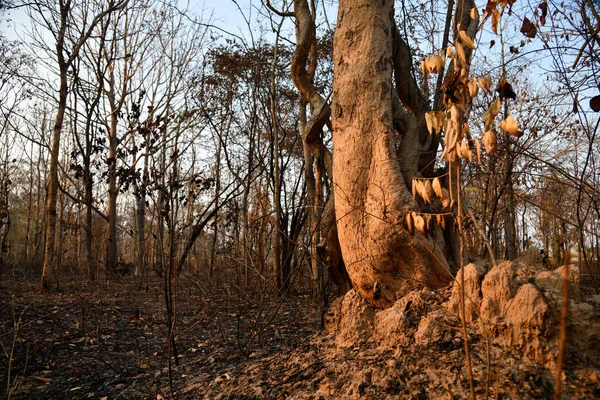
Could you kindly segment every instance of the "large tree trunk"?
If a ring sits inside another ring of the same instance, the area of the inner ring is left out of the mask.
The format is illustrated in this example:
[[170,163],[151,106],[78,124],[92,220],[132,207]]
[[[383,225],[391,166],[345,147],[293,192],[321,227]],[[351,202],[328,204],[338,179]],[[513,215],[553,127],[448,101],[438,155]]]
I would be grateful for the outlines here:
[[[405,181],[397,158],[393,125],[392,95],[394,88],[392,81],[393,61],[394,23],[393,0],[374,2],[367,0],[342,0],[339,5],[338,22],[334,42],[334,77],[332,114],[333,126],[333,184],[338,235],[345,264],[354,286],[368,301],[377,306],[389,306],[404,289],[421,286],[442,286],[451,281],[452,275],[443,252],[433,239],[416,232],[412,236],[405,228],[403,222],[407,213],[419,210]],[[412,150],[418,154],[420,147],[418,139]]]

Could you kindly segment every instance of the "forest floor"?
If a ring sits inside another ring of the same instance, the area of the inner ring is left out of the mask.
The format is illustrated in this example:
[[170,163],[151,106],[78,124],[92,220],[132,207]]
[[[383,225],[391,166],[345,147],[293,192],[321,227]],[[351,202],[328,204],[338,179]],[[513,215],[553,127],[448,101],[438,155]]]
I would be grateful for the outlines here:
[[[409,344],[399,352],[370,342],[360,346],[339,348],[336,344],[336,332],[319,330],[319,319],[308,295],[290,294],[284,298],[269,298],[263,289],[257,287],[253,295],[242,297],[232,290],[206,290],[206,284],[184,277],[177,283],[176,343],[178,363],[172,362],[170,375],[163,281],[157,280],[143,287],[132,277],[117,283],[89,286],[75,281],[63,283],[61,291],[38,295],[36,284],[24,279],[4,279],[0,287],[0,341],[2,348],[0,367],[0,398],[25,399],[163,399],[229,398],[233,399],[340,398],[464,398],[469,390],[461,332],[452,332],[447,340],[424,350]],[[554,383],[553,373],[542,366],[489,347],[483,340],[472,337],[473,366],[477,397],[516,398],[551,398]],[[600,398],[600,371],[566,364],[567,398]],[[443,291],[437,297],[448,296]]]

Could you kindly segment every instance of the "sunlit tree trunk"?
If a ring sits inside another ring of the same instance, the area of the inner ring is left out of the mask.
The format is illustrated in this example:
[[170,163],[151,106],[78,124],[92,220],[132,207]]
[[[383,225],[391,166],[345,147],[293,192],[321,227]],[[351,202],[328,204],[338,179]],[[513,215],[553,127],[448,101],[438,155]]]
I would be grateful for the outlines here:
[[[406,213],[418,210],[401,170],[395,148],[395,132],[393,128],[394,111],[392,105],[394,86],[392,80],[393,63],[394,23],[393,0],[385,0],[381,2],[344,0],[339,3],[338,20],[334,42],[334,79],[332,112],[334,153],[333,158],[335,210],[339,240],[347,271],[356,289],[373,304],[383,306],[391,305],[398,293],[410,287],[423,285],[438,286],[447,284],[452,278],[445,256],[433,240],[418,233],[411,235],[403,225]],[[412,129],[404,133],[402,145],[413,147],[404,151],[419,154],[418,121],[411,124]],[[411,93],[398,92],[401,97],[409,98]],[[417,165],[406,165],[410,170]]]

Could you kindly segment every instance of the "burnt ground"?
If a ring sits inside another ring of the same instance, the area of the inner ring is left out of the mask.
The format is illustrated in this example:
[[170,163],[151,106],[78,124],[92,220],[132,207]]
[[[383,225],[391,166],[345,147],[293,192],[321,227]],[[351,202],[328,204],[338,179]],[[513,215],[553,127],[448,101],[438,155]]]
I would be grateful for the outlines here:
[[[461,332],[449,329],[444,340],[425,349],[409,344],[399,351],[370,342],[360,346],[340,348],[336,345],[335,332],[319,331],[318,319],[308,295],[290,294],[284,298],[271,296],[267,287],[257,287],[249,297],[234,289],[210,289],[208,282],[182,277],[177,284],[177,304],[176,343],[179,363],[171,368],[171,391],[169,384],[168,346],[163,283],[159,280],[141,286],[132,278],[106,285],[88,285],[74,281],[63,283],[61,291],[43,295],[37,294],[37,283],[20,279],[3,280],[0,290],[0,341],[2,345],[0,368],[0,396],[15,399],[159,399],[163,398],[194,399],[272,399],[301,398],[325,399],[348,398],[383,399],[467,398],[469,390]],[[481,398],[552,398],[554,376],[548,369],[513,354],[507,354],[474,335],[470,337],[476,393]],[[568,360],[565,374],[566,398],[600,398],[599,370],[581,368]]]
[[[131,277],[122,282],[91,286],[78,282],[66,282],[60,291],[43,295],[37,294],[37,284],[13,279],[3,281],[0,290],[0,340],[2,347],[0,366],[0,398],[9,394],[12,399],[147,398],[172,397],[169,386],[168,346],[163,281],[150,282],[147,290]],[[178,364],[172,363],[171,379],[173,392],[178,392],[199,380],[206,383],[195,387],[194,396],[201,397],[211,383],[223,375],[238,369],[249,360],[285,353],[316,333],[318,328],[309,297],[292,293],[284,298],[272,298],[264,293],[266,288],[255,288],[253,296],[243,297],[235,294],[233,290],[207,290],[204,283],[183,276],[177,284],[176,344]],[[178,398],[190,398],[189,390],[187,395]],[[7,393],[7,381],[11,387]]]

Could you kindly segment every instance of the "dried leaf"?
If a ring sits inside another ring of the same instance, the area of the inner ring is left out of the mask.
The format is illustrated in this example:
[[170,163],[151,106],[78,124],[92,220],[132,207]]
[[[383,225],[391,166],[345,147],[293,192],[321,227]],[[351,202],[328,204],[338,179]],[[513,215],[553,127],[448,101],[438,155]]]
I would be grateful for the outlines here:
[[436,221],[437,225],[441,227],[443,229],[445,229],[445,219],[444,215],[438,214],[436,216]]
[[414,224],[415,228],[423,235],[427,235],[427,231],[424,219],[421,215],[415,214],[414,216],[413,214]]
[[481,163],[481,145],[479,140],[478,139],[474,139],[476,144],[476,149],[477,161],[480,165]]
[[445,63],[445,62],[444,58],[440,55],[435,55],[425,59],[422,63],[423,72],[424,71],[430,73],[438,73],[443,67]]
[[496,9],[494,9],[492,13],[492,29],[495,34],[498,34],[498,25],[501,17],[501,13]]
[[511,53],[515,54],[519,54],[519,50],[518,48],[514,46],[510,46],[509,49]]
[[499,82],[496,90],[499,94],[501,99],[507,98],[510,99],[516,100],[516,94],[513,89],[511,84],[506,81],[506,79],[502,78]]
[[476,49],[476,47],[472,39],[468,36],[464,30],[460,30],[458,35],[460,39],[464,44],[467,47],[471,49]]
[[434,134],[433,118],[430,112],[426,112],[425,115],[426,124],[428,131],[430,134]]
[[426,204],[431,202],[432,200],[428,194],[425,183],[422,181],[414,178],[413,182],[413,186],[415,186],[417,195],[421,197]]
[[500,109],[500,100],[498,97],[490,106],[487,111],[483,114],[483,118],[486,132],[490,130],[495,118],[498,114]]
[[596,96],[590,99],[590,108],[595,112],[599,112],[600,110],[600,95],[598,96]]
[[443,193],[440,179],[439,178],[435,178],[433,181],[432,186],[433,189],[438,198],[442,199],[443,197]]
[[485,149],[488,154],[493,154],[496,148],[497,143],[497,139],[495,134],[493,131],[489,130],[490,131],[486,131],[481,141]]
[[454,48],[452,46],[448,46],[446,50],[446,57],[449,58],[453,58],[455,54]]
[[442,205],[443,209],[445,209],[449,207],[450,203],[450,196],[448,190],[445,188],[442,189],[443,194],[442,199]]
[[413,219],[411,213],[407,213],[405,217],[405,224],[408,231],[412,236],[414,233],[414,224]]
[[488,92],[492,85],[492,81],[491,77],[487,76],[485,77],[483,77],[479,78],[478,82],[481,89]]
[[547,12],[548,6],[546,1],[545,1],[541,3],[540,4],[538,7],[541,11],[540,22],[542,26],[544,26],[546,22]]
[[491,40],[490,43],[489,48],[492,48],[495,44],[496,43],[495,40]]
[[509,8],[509,15],[512,11],[512,6],[515,2],[517,0],[498,0],[498,4],[500,4],[503,10],[507,5],[511,6]]
[[525,17],[523,21],[522,28],[521,26],[520,32],[524,34],[525,36],[529,38],[533,38],[535,37],[537,33],[537,29],[533,23],[527,18]]
[[462,157],[466,159],[470,162],[472,161],[472,154],[469,148],[468,142],[465,140],[464,140],[461,142],[460,149]]
[[427,179],[423,184],[423,199],[426,204],[428,203],[432,203],[434,200],[435,194],[434,190],[432,186],[431,180]]
[[488,0],[486,7],[484,11],[484,18],[486,18],[494,11],[492,10],[496,10],[497,0]]
[[573,101],[573,107],[572,112],[574,113],[578,113],[579,110],[578,105],[578,93],[575,93],[575,95]]
[[470,18],[474,20],[477,20],[479,17],[478,11],[476,7],[472,7],[470,11]]
[[500,126],[503,131],[517,137],[521,137],[524,133],[519,131],[517,122],[516,121],[512,116],[508,116],[505,120],[501,121],[501,122]]
[[428,232],[433,232],[435,229],[435,219],[433,215],[428,214],[425,217],[426,228]]
[[426,112],[425,117],[428,130],[431,134],[440,133],[444,125],[446,115],[444,111],[435,111],[433,112]]
[[469,82],[468,84],[469,94],[471,98],[473,98],[477,96],[478,90],[479,87],[477,83],[477,80],[474,76]]

